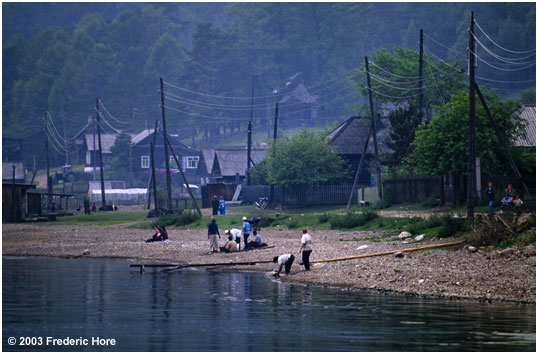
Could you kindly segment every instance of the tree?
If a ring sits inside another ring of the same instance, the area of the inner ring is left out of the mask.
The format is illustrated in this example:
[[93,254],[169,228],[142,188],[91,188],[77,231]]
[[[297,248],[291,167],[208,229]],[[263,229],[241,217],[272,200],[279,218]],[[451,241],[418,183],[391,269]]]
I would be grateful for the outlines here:
[[119,172],[125,172],[129,171],[130,159],[130,155],[131,135],[124,133],[120,133],[116,138],[114,143],[111,149],[112,157],[111,162],[111,166],[112,170]]
[[414,105],[411,105],[406,109],[399,107],[396,111],[391,112],[388,117],[391,124],[392,129],[390,133],[391,141],[387,143],[388,147],[393,150],[393,154],[388,154],[384,159],[384,163],[390,166],[395,167],[404,164],[408,165],[409,174],[412,175],[412,167],[408,164],[406,159],[412,150],[411,144],[415,137],[415,132],[422,121],[423,116],[422,112],[417,111]]
[[[468,162],[468,93],[461,91],[457,91],[445,106],[438,107],[439,115],[427,123],[423,123],[415,133],[415,138],[412,144],[413,150],[409,158],[418,171],[430,176],[437,176],[451,174],[460,174],[466,171]],[[503,173],[510,169],[505,161],[503,151],[499,142],[481,105],[476,105],[476,151],[481,163],[481,174],[488,174]],[[517,135],[522,133],[522,122],[515,114],[518,104],[513,101],[503,101],[498,95],[483,90],[488,106],[499,129],[503,135],[503,138],[509,145]]]
[[280,139],[269,150],[267,154],[267,180],[270,184],[281,185],[293,185],[314,184],[330,182],[336,181],[346,175],[347,171],[344,166],[344,162],[325,141],[325,135],[303,128],[294,135]]

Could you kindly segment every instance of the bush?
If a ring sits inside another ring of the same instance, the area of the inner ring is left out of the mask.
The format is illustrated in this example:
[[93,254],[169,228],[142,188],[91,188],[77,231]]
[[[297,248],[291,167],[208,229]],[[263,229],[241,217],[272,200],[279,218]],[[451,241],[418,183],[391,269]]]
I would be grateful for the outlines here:
[[320,224],[323,224],[329,221],[330,217],[331,216],[327,213],[322,214],[318,215],[318,220]]
[[439,204],[439,203],[435,197],[431,196],[421,202],[420,204],[422,207],[429,208],[437,207]]
[[181,214],[168,214],[159,216],[159,218],[152,223],[152,228],[159,224],[165,226],[182,226],[190,224],[196,221],[201,219],[201,216],[197,213],[189,211],[190,212],[185,212]]
[[348,229],[361,226],[365,224],[369,221],[374,219],[378,217],[378,214],[372,211],[368,211],[358,214],[349,212],[345,215],[331,215],[329,219],[330,223],[332,229]]
[[449,215],[445,215],[442,219],[443,224],[442,224],[437,236],[440,238],[444,238],[448,237],[453,236],[459,232],[463,232],[468,230],[470,226],[467,219],[459,218],[455,218]]
[[536,224],[535,214],[531,214],[521,221],[518,213],[507,212],[503,215],[476,215],[474,223],[472,225],[472,232],[467,235],[467,241],[474,246],[507,245],[517,243],[521,238],[525,238],[528,233],[535,228]]
[[383,199],[377,202],[372,205],[371,209],[375,210],[379,210],[388,208],[392,206],[392,199],[391,195],[390,190],[387,189],[385,192],[385,195]]

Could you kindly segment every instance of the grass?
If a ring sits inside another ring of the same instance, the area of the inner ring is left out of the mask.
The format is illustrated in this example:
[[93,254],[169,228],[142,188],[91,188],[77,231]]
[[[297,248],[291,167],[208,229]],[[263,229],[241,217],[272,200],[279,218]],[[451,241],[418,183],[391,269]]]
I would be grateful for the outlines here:
[[71,216],[66,216],[58,217],[54,224],[67,225],[113,225],[137,222],[139,223],[145,221],[147,214],[147,210],[125,211],[120,211],[113,212],[94,212],[88,215],[86,214],[78,214]]

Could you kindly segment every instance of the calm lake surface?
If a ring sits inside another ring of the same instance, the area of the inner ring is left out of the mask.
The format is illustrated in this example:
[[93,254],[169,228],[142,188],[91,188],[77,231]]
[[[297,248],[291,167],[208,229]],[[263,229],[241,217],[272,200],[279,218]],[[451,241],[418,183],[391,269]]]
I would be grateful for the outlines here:
[[[217,273],[195,271],[138,273],[128,267],[129,262],[124,260],[29,258],[3,257],[3,351],[294,351],[536,351],[536,305],[523,305],[430,299],[286,284],[269,279],[259,274]],[[88,341],[72,345],[51,344],[51,339]],[[104,343],[104,339],[113,339],[116,344]],[[21,340],[34,345],[20,346]],[[16,345],[7,344],[15,338]]]

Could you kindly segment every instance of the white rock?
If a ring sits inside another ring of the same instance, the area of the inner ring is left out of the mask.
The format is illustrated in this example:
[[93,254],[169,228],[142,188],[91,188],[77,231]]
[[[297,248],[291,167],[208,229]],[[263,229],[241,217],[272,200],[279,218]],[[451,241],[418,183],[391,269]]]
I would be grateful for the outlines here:
[[360,250],[368,248],[368,246],[366,245],[362,245],[357,248],[356,249],[356,250]]
[[418,280],[419,284],[425,283],[424,282],[425,280],[424,279],[420,279]]
[[411,233],[404,231],[400,233],[398,237],[401,239],[403,239],[408,238],[412,236]]
[[474,253],[478,251],[478,250],[477,248],[473,246],[469,246],[467,249],[471,252]]
[[414,238],[416,241],[420,241],[424,239],[425,235],[426,234],[423,234],[419,235]]

